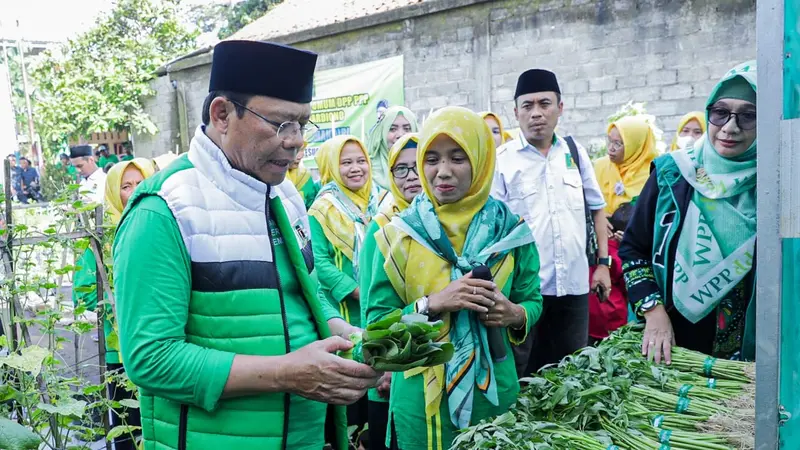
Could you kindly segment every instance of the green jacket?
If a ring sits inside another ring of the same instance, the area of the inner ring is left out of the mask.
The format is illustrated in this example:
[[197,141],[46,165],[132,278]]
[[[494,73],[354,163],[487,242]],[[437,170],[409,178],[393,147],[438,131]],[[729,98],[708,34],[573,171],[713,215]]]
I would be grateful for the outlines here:
[[325,420],[333,411],[336,449],[346,449],[345,408],[335,408],[288,393],[271,393],[229,398],[221,398],[235,354],[279,356],[330,335],[327,320],[338,315],[334,309],[320,301],[310,244],[301,249],[298,238],[306,228],[300,198],[287,200],[281,186],[269,187],[230,167],[226,158],[199,127],[188,154],[141,184],[127,206],[118,229],[114,249],[114,264],[121,347],[127,373],[140,390],[140,406],[145,449],[281,449],[318,450],[325,442]]
[[[423,374],[406,378],[403,373],[395,373],[392,378],[390,394],[390,420],[398,431],[398,444],[402,450],[423,450],[429,448],[425,410]],[[530,328],[538,321],[542,310],[542,300],[539,277],[539,257],[535,244],[531,243],[513,250],[514,268],[501,292],[511,301],[523,307],[526,312],[526,325],[521,334],[514,336],[516,343],[524,341]],[[516,402],[519,386],[510,338],[511,329],[504,335],[508,358],[502,362],[494,362],[499,405],[495,407],[481,394],[474,395],[472,410],[472,424],[505,413]],[[385,258],[380,251],[374,250],[371,264],[363,270],[371,272],[370,288],[365,298],[367,304],[365,310],[367,324],[374,323],[395,309],[403,309],[404,313],[415,313],[415,304],[407,304],[399,297],[384,270]],[[435,441],[441,441],[445,449],[450,447],[457,430],[451,421],[447,403],[448,393],[444,392],[440,408],[441,425],[430,424]]]
[[[96,311],[98,300],[96,279],[97,267],[95,257],[93,252],[91,248],[84,250],[84,253],[76,263],[79,268],[74,274],[73,281],[72,297],[74,306],[83,305],[90,311]],[[117,348],[117,344],[108,340],[113,327],[113,312],[110,305],[105,305],[104,330],[106,353],[106,363],[117,364],[121,363],[120,357]]]
[[350,295],[359,285],[353,277],[353,263],[328,240],[320,224],[315,218],[310,216],[309,218],[315,265],[319,274],[321,289],[330,304],[339,310],[340,315],[350,324],[357,327],[361,326],[360,302]]
[[298,189],[304,201],[307,210],[310,209],[320,189],[320,185],[311,178],[309,178],[307,182],[299,189]]

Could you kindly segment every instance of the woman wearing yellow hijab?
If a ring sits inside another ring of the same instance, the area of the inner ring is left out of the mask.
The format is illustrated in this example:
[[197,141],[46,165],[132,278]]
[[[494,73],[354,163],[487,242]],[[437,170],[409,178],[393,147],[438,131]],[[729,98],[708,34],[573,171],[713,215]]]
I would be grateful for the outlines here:
[[[105,187],[105,207],[107,223],[115,228],[118,224],[122,213],[128,201],[138,184],[155,173],[155,166],[150,160],[143,158],[137,158],[127,161],[122,161],[114,165],[108,172]],[[112,330],[117,330],[112,310],[107,305],[104,317],[104,329],[106,337],[106,351],[107,370],[123,374],[124,370],[119,352],[118,339],[108,339]],[[120,418],[119,414],[112,414],[112,426],[120,426],[124,425],[141,427],[140,410],[123,408],[127,415],[124,422]],[[109,397],[113,400],[118,402],[124,399],[135,399],[134,393],[128,391],[122,386],[113,381],[109,385]],[[132,436],[126,433],[114,440],[115,449],[136,449]],[[91,283],[96,282],[92,278]]]
[[695,111],[686,114],[681,119],[678,125],[677,130],[670,147],[670,151],[673,151],[687,148],[700,139],[701,136],[706,132],[705,113],[700,111]]
[[[367,229],[360,258],[360,267],[370,267],[377,252],[375,233],[389,222],[394,216],[407,208],[412,200],[423,191],[419,174],[420,170],[416,163],[416,156],[418,144],[418,136],[415,132],[401,137],[392,146],[388,155],[388,167],[391,175],[389,188],[392,196],[375,216]],[[387,385],[382,385],[375,389],[371,389],[368,394],[369,404],[369,426],[368,431],[371,450],[385,450],[384,441],[387,432],[389,408],[388,400],[389,394]],[[366,323],[366,308],[367,302],[365,297],[371,282],[371,271],[365,270],[360,273],[359,282],[360,292],[364,293],[361,298],[361,324]]]
[[605,210],[608,215],[613,214],[621,204],[630,202],[634,198],[638,196],[649,176],[651,162],[658,156],[654,134],[652,128],[644,116],[626,116],[609,125],[608,130],[608,154],[595,162],[595,173],[607,204]]
[[485,111],[480,114],[489,127],[492,133],[496,149],[502,146],[506,142],[506,138],[507,134],[504,129],[501,121],[498,115],[490,111]]
[[[361,327],[359,279],[359,261],[365,230],[377,212],[378,204],[372,183],[371,166],[365,147],[359,139],[350,135],[341,135],[324,142],[317,156],[322,180],[331,180],[323,186],[309,210],[309,219],[315,266],[319,277],[321,289],[329,302],[338,307],[343,319],[355,327]],[[367,399],[365,398],[348,408],[348,425],[362,426],[367,420]]]
[[[444,326],[437,340],[453,342],[456,356],[445,365],[393,374],[390,399],[391,422],[400,433],[392,433],[401,450],[448,449],[457,430],[504,412],[516,401],[519,387],[511,343],[521,343],[541,313],[538,254],[529,227],[501,202],[490,197],[496,155],[491,131],[479,115],[462,107],[446,107],[433,114],[422,127],[416,163],[423,171],[422,181],[423,193],[375,234],[378,249],[370,267],[372,275],[367,295],[366,320],[371,324],[397,309],[443,320]],[[488,267],[495,281],[488,281],[472,275],[479,265]]]
[[329,180],[321,189],[309,212],[315,264],[318,271],[322,289],[329,301],[338,306],[343,317],[351,325],[360,326],[360,314],[358,281],[358,262],[366,228],[377,211],[377,198],[374,194],[371,177],[371,165],[364,146],[358,138],[349,134],[332,138],[323,144],[318,158],[322,180]]
[[106,212],[112,225],[116,226],[126,205],[128,200],[136,187],[140,182],[154,174],[156,170],[153,161],[143,158],[136,158],[131,160],[125,161],[115,164],[113,168],[108,172],[105,187],[105,204]]
[[313,179],[309,170],[303,165],[302,160],[304,156],[304,151],[306,144],[297,152],[295,161],[291,165],[285,177],[293,183],[303,198],[306,208],[309,209],[313,203],[319,190],[319,185]]

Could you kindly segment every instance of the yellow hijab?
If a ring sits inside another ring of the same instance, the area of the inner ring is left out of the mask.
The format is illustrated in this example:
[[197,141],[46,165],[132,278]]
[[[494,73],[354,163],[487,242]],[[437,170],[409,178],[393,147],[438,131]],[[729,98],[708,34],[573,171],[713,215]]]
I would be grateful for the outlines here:
[[[309,170],[305,167],[301,161],[296,169],[289,169],[287,172],[286,178],[292,182],[299,191],[301,191],[303,187],[311,178],[311,174]],[[304,144],[297,152],[303,152],[307,145],[307,143]]]
[[706,131],[706,122],[705,112],[696,111],[685,114],[681,119],[674,137],[673,138],[670,148],[670,152],[677,150],[678,148],[677,142],[679,137],[682,130],[689,122],[693,120],[697,121],[700,127],[704,134]]
[[[390,149],[388,156],[389,180],[389,185],[392,196],[391,201],[387,201],[385,205],[382,207],[380,213],[373,218],[379,222],[379,226],[383,227],[396,214],[404,210],[409,206],[409,202],[406,201],[402,192],[394,181],[394,177],[391,173],[391,169],[395,164],[400,154],[405,148],[409,141],[419,143],[419,138],[417,133],[411,133],[401,136]],[[417,170],[421,172],[421,167],[417,165]],[[423,175],[419,175],[421,179]]]
[[427,120],[420,134],[419,150],[417,154],[417,166],[421,168],[425,166],[425,153],[433,141],[441,134],[449,136],[466,152],[472,167],[471,186],[465,197],[457,202],[450,204],[442,205],[437,202],[433,190],[425,176],[420,177],[423,189],[434,205],[436,213],[457,253],[461,254],[467,231],[474,215],[481,210],[490,196],[495,167],[496,158],[493,135],[483,118],[465,107],[446,107],[439,110]]
[[[323,186],[321,191],[309,210],[309,214],[319,222],[327,239],[349,259],[354,262],[354,253],[358,245],[354,245],[355,239],[358,235],[357,224],[337,206],[334,197],[334,193],[326,188],[331,183],[335,184],[339,191],[347,197],[359,210],[353,212],[359,215],[365,226],[371,220],[370,207],[374,200],[372,196],[372,186],[371,164],[365,146],[357,137],[350,135],[341,135],[328,140],[323,144],[315,157],[320,171],[321,182]],[[369,169],[365,185],[357,191],[353,191],[346,187],[339,170],[341,154],[345,145],[350,142],[354,142],[361,148],[368,163]]]
[[480,116],[485,120],[487,117],[491,117],[498,123],[503,143],[507,141],[506,137],[510,135],[505,131],[501,120],[498,115],[490,111],[485,111],[480,113]]
[[142,174],[145,180],[157,171],[152,161],[144,158],[136,158],[128,161],[122,161],[114,165],[107,174],[105,186],[105,207],[108,217],[112,224],[116,226],[119,222],[122,213],[124,209],[120,194],[122,179],[125,170],[131,165],[137,168]]
[[655,138],[652,128],[643,116],[626,116],[609,125],[607,132],[610,132],[614,127],[618,130],[622,137],[625,153],[623,162],[618,165],[612,162],[607,155],[595,161],[595,172],[606,202],[605,212],[612,215],[620,205],[630,201],[635,197],[639,195],[650,174],[650,164],[658,155],[656,148]]

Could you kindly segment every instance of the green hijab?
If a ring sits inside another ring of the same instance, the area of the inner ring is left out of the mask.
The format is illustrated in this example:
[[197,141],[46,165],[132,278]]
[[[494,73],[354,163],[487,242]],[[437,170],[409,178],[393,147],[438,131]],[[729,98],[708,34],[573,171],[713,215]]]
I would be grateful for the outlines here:
[[[679,238],[674,270],[673,301],[682,315],[694,323],[703,319],[734,292],[742,292],[734,289],[749,273],[753,265],[756,235],[756,173],[757,139],[745,153],[733,158],[722,157],[716,150],[707,134],[693,146],[695,147],[671,153],[683,177],[696,189],[684,219],[684,226]],[[707,107],[724,98],[735,98],[754,102],[757,90],[756,63],[752,61],[736,66],[723,77],[709,96]]]
[[372,129],[368,137],[368,155],[372,163],[373,181],[384,190],[389,190],[390,182],[389,178],[388,155],[390,147],[387,141],[387,136],[391,127],[399,114],[407,119],[411,126],[411,132],[415,134],[418,130],[418,126],[416,117],[412,111],[402,106],[393,106],[388,108],[383,116]]

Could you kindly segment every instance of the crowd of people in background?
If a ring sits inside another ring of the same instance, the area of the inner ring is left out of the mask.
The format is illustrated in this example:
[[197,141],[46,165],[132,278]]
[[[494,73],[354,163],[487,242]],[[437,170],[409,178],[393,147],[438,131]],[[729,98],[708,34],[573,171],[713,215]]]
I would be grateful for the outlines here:
[[[607,125],[606,155],[594,160],[579,142],[557,131],[565,95],[554,72],[534,68],[520,74],[513,99],[517,133],[509,135],[498,114],[451,106],[435,111],[422,124],[407,107],[383,105],[365,143],[353,135],[336,136],[321,145],[315,157],[318,179],[303,165],[302,150],[317,129],[308,120],[316,54],[274,44],[234,41],[217,45],[203,117],[187,156],[150,160],[109,154],[107,149],[77,146],[61,157],[62,168],[77,176],[90,199],[105,204],[109,224],[118,230],[112,253],[118,318],[108,309],[106,330],[118,329],[120,348],[110,347],[109,368],[127,372],[139,389],[143,415],[127,420],[141,425],[145,442],[180,448],[289,448],[294,449],[345,448],[344,425],[357,426],[356,448],[410,450],[448,447],[458,430],[504,412],[516,401],[520,378],[601,339],[632,320],[645,323],[642,353],[668,365],[675,344],[722,358],[753,359],[756,128],[756,64],[742,63],[724,74],[701,111],[685,114],[665,154],[660,153],[652,119],[639,114],[620,118]],[[397,310],[444,321],[443,332],[435,339],[455,344],[455,356],[447,365],[384,374],[332,354],[352,347],[347,337]],[[22,158],[13,183],[19,201],[37,200],[38,173]],[[281,61],[292,76],[278,76],[260,60]],[[88,251],[81,263],[87,283],[91,283],[94,258]],[[98,297],[81,293],[73,299],[95,309]],[[114,385],[108,395],[118,400],[128,394]],[[346,411],[326,405],[348,405]]]

